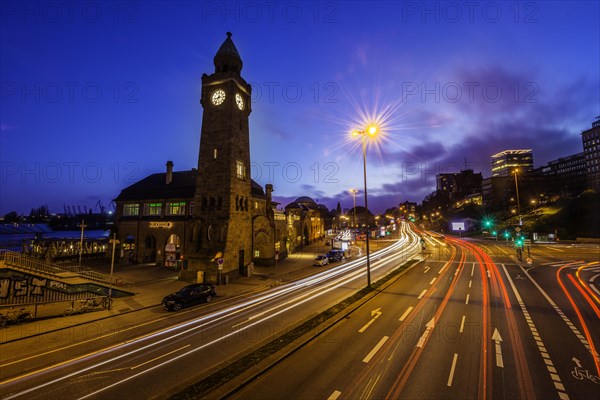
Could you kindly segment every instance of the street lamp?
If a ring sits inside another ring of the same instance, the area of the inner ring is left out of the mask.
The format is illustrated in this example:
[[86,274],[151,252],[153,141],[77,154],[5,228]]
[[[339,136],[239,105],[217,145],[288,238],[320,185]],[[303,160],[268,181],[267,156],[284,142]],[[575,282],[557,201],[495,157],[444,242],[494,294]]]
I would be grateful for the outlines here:
[[78,265],[81,266],[82,256],[83,248],[84,228],[88,227],[86,226],[84,222],[84,220],[83,218],[80,225],[79,225],[81,228],[80,243],[79,252],[79,261]]
[[352,132],[352,136],[361,136],[362,143],[363,161],[364,190],[365,210],[366,238],[366,245],[367,277],[368,287],[371,287],[370,266],[369,243],[369,230],[368,207],[367,182],[366,161],[366,138],[375,136],[377,132],[377,127],[371,124],[367,129],[360,131],[356,130]]
[[516,189],[517,207],[517,212],[519,219],[519,225],[523,226],[522,225],[522,220],[520,210],[519,190],[518,187],[518,181],[517,177],[519,170],[517,167],[513,172],[514,173],[515,185]]
[[350,189],[349,191],[352,193],[353,197],[353,202],[354,206],[353,210],[354,214],[354,218],[352,226],[356,226],[356,195],[358,191],[357,189]]

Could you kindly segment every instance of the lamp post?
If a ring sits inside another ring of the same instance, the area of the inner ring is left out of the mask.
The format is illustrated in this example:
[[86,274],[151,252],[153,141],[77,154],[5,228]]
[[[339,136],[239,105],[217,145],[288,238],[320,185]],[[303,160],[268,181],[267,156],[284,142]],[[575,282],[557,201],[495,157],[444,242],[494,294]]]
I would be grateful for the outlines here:
[[83,248],[84,228],[88,226],[84,224],[84,220],[83,218],[80,225],[81,229],[80,241],[79,254],[79,261],[78,265],[81,266],[82,256]]
[[356,195],[358,191],[357,189],[350,189],[351,194],[352,192],[353,198],[353,209],[354,217],[352,226],[354,227],[356,224]]
[[371,126],[366,129],[361,131],[355,131],[352,133],[354,137],[355,136],[361,135],[362,142],[363,162],[364,191],[365,209],[366,238],[366,255],[367,275],[367,279],[368,287],[371,287],[370,266],[369,241],[369,233],[368,206],[367,183],[366,160],[366,141],[367,135],[373,137],[377,132],[377,126]]
[[112,248],[111,265],[109,279],[108,302],[107,301],[108,306],[108,310],[112,309],[111,308],[112,302],[111,296],[112,298],[113,276],[114,265],[115,251],[116,246],[119,242],[119,241],[116,237],[116,233],[113,234],[113,239],[112,239],[108,242],[112,244]]
[[519,219],[519,225],[523,226],[522,225],[522,222],[520,210],[520,203],[519,196],[518,181],[517,177],[519,170],[518,168],[513,171],[514,175],[516,191],[517,207],[517,212]]

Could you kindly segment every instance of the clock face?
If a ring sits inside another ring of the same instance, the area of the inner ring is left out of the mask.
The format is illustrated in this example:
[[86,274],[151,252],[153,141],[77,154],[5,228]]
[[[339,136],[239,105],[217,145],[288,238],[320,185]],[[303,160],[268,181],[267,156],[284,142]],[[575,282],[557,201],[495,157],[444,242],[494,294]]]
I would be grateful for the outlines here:
[[224,102],[226,95],[224,91],[220,89],[219,89],[214,92],[213,93],[211,99],[213,104],[218,106]]
[[244,101],[242,97],[239,93],[238,94],[237,92],[235,97],[237,106],[240,109],[238,110],[243,110],[244,108]]

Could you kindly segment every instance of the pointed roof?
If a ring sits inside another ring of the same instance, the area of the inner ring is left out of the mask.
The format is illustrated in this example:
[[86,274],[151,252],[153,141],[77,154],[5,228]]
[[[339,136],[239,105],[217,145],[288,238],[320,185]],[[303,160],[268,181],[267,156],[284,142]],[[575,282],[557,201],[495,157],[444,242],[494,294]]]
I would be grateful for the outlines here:
[[240,74],[243,64],[243,63],[236,47],[231,38],[231,32],[227,32],[227,37],[218,50],[214,58],[215,72],[227,72],[232,71]]
[[227,37],[216,53],[216,56],[221,55],[233,56],[241,60],[241,58],[237,49],[235,45],[231,39],[232,33],[228,32],[226,33]]

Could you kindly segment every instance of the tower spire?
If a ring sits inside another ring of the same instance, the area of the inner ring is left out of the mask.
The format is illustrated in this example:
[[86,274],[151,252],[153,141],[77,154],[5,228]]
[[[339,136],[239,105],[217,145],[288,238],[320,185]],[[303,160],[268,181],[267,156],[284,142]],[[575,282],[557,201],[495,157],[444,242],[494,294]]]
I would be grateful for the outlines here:
[[239,75],[243,66],[243,63],[236,47],[231,38],[232,34],[231,32],[226,32],[227,37],[218,50],[214,58],[215,72],[233,72]]

